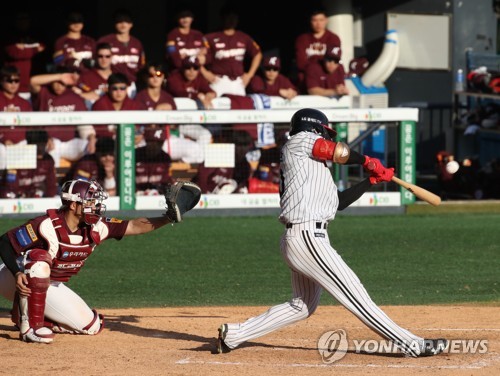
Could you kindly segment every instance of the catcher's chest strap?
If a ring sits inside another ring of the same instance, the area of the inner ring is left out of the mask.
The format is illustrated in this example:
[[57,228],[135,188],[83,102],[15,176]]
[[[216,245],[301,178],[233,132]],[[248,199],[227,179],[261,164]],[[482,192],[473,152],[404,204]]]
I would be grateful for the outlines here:
[[[50,218],[58,236],[59,241],[66,244],[71,244],[68,232],[64,224],[63,219],[60,215],[57,210],[53,209],[48,209],[47,213]],[[82,231],[83,243],[86,243],[87,236],[88,230],[86,231]]]

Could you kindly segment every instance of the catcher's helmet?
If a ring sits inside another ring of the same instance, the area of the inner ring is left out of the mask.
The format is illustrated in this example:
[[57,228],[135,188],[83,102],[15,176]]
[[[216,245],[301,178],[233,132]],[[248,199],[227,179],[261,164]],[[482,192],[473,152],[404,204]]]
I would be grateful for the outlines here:
[[85,223],[89,224],[89,225],[97,223],[106,210],[106,206],[102,202],[109,197],[108,195],[104,190],[99,183],[93,180],[88,181],[81,179],[71,180],[64,183],[61,189],[61,201],[64,206],[69,206],[71,202],[81,203]]
[[328,120],[325,114],[318,110],[310,108],[306,108],[298,111],[292,116],[290,127],[290,137],[302,131],[312,132],[317,134],[328,140],[334,140],[337,134],[337,132],[329,127]]

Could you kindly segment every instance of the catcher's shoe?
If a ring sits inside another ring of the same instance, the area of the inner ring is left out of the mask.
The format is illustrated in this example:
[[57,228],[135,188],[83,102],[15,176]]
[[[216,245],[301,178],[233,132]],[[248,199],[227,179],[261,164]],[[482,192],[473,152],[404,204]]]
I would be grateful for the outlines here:
[[449,345],[449,341],[445,339],[439,338],[441,339],[425,339],[424,342],[424,347],[420,354],[419,353],[418,357],[424,357],[433,356],[439,354],[443,352],[447,349]]
[[228,329],[228,328],[227,324],[223,324],[219,327],[218,332],[217,349],[217,353],[221,354],[222,353],[227,353],[231,351],[231,349],[225,344],[224,340],[226,336]]
[[55,336],[51,329],[45,327],[35,328],[30,328],[24,333],[20,333],[20,339],[25,342],[42,343],[52,343]]

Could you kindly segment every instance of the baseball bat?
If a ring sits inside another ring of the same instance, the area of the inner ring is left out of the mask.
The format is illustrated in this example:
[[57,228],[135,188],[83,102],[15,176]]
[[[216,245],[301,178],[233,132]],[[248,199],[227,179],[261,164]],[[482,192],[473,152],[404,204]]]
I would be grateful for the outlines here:
[[[438,206],[441,202],[441,198],[435,194],[419,186],[405,181],[395,176],[393,176],[391,180],[399,185],[403,187],[413,194],[418,198],[434,206]],[[367,166],[367,170],[371,171],[375,168],[375,164],[373,162],[369,162]]]
[[435,194],[419,186],[405,181],[400,179],[395,176],[393,176],[391,180],[399,185],[403,187],[420,199],[434,206],[438,206],[441,202],[441,198]]

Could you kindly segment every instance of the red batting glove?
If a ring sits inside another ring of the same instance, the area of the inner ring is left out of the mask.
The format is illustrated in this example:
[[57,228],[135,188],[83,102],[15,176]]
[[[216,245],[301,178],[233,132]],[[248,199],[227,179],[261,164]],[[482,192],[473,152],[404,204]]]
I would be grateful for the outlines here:
[[369,178],[371,184],[373,185],[378,184],[384,182],[390,182],[392,178],[394,175],[394,168],[386,168],[382,166],[383,170],[381,174],[378,174],[373,172]]
[[370,157],[369,156],[365,156],[365,161],[363,165],[366,171],[371,173],[372,174],[378,175],[382,174],[385,168],[379,159]]

